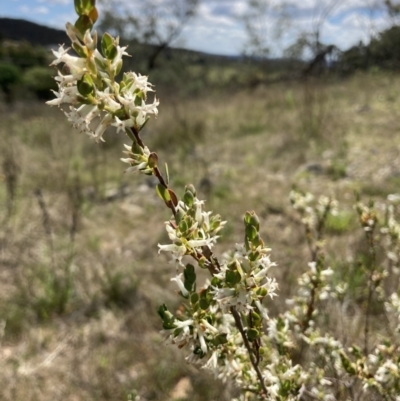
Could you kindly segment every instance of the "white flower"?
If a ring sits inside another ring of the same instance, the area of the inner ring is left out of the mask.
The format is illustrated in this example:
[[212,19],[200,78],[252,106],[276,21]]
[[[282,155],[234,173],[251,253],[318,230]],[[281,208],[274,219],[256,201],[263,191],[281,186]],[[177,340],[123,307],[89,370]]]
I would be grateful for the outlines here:
[[108,114],[106,114],[96,129],[93,135],[94,138],[97,142],[102,141],[104,142],[104,140],[102,136],[106,129],[110,126],[113,119],[112,115]]
[[68,75],[64,75],[59,71],[57,72],[58,76],[54,79],[61,84],[58,85],[62,87],[69,85],[67,84],[76,84],[77,81],[81,79],[85,72],[83,69],[82,71],[72,74]]
[[183,296],[186,297],[190,294],[189,293],[185,287],[183,282],[182,280],[183,274],[181,273],[175,277],[171,279],[171,281],[175,281],[177,284]]
[[116,127],[117,127],[117,133],[121,132],[119,131],[125,132],[125,129],[128,127],[133,127],[134,125],[134,123],[133,119],[120,120],[118,117],[115,117],[115,122],[111,124]]
[[110,88],[107,88],[103,91],[96,91],[96,98],[105,105],[105,110],[114,113],[120,109],[121,109],[121,104],[115,101],[113,97],[114,96],[110,94]]
[[73,105],[78,103],[78,97],[79,93],[77,87],[75,86],[66,87],[64,88],[60,86],[59,88],[59,92],[52,90],[55,95],[56,95],[56,99],[47,102],[45,103],[51,106],[59,106],[64,103],[68,103]]
[[204,354],[206,354],[208,350],[207,345],[205,341],[204,336],[201,330],[198,330],[197,333],[199,339],[200,345],[201,348]]
[[224,313],[228,313],[230,308],[233,306],[236,307],[238,312],[246,312],[253,309],[251,305],[251,293],[248,293],[245,289],[241,288],[237,290],[232,288],[219,288],[213,287],[211,293],[213,294],[213,298],[219,305]]
[[179,245],[173,244],[164,245],[158,244],[159,249],[158,253],[160,254],[161,251],[172,252],[172,262],[177,264],[183,266],[182,259],[182,258],[186,253],[186,248],[183,244]]
[[72,72],[76,73],[80,73],[84,70],[86,71],[86,59],[69,55],[68,52],[71,48],[64,49],[64,45],[61,45],[58,51],[52,50],[53,53],[56,58],[50,65],[56,65],[63,62],[70,68]]
[[217,376],[219,371],[218,366],[218,350],[217,350],[213,352],[212,352],[211,356],[207,362],[202,368],[211,370],[212,371],[213,371],[215,377]]

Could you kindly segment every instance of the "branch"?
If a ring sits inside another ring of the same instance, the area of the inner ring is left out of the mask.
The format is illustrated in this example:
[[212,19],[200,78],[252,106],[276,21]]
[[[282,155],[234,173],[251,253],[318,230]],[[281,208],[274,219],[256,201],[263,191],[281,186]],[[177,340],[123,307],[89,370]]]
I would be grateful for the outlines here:
[[263,377],[256,360],[254,356],[252,348],[248,340],[245,332],[243,326],[241,318],[235,307],[231,307],[230,309],[235,321],[235,323],[241,335],[246,348],[248,352],[251,363],[256,373],[260,383],[263,392],[262,396],[265,400],[268,395],[268,391],[265,385]]

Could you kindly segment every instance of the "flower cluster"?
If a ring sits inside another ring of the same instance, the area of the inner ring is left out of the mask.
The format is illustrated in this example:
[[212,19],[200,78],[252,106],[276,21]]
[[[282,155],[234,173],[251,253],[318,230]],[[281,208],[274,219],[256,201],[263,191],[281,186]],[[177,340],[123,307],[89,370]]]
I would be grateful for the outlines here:
[[303,224],[305,224],[306,228],[310,230],[319,230],[322,223],[323,224],[328,214],[336,214],[338,205],[337,201],[322,194],[316,201],[315,196],[310,193],[306,193],[296,190],[292,190],[289,197],[292,207],[301,215]]
[[[245,244],[237,245],[235,250],[226,254],[220,264],[209,254],[218,237],[218,233],[224,224],[219,216],[214,216],[209,212],[202,211],[204,202],[197,199],[193,186],[188,186],[182,201],[178,203],[175,216],[165,225],[172,244],[159,245],[159,250],[172,253],[172,263],[178,267],[183,266],[182,257],[188,255],[195,259],[199,267],[208,269],[212,273],[212,277],[199,292],[197,289],[195,267],[187,263],[182,272],[172,279],[177,285],[181,295],[188,300],[185,313],[175,316],[169,312],[165,304],[158,310],[163,321],[164,333],[167,340],[181,348],[187,346],[190,352],[186,359],[190,362],[202,364],[204,368],[212,370],[216,377],[223,379],[231,378],[239,385],[251,388],[256,392],[263,392],[249,356],[249,351],[245,346],[251,344],[259,351],[263,326],[268,320],[267,310],[262,301],[267,297],[273,298],[276,294],[277,286],[276,280],[268,276],[269,270],[276,264],[270,261],[269,252],[259,235],[259,219],[253,211],[245,214]],[[242,318],[246,319],[242,327]]]
[[147,121],[150,115],[157,115],[159,102],[156,97],[152,103],[146,104],[147,93],[153,90],[152,85],[148,83],[146,76],[138,75],[134,72],[124,73],[122,80],[118,83],[115,79],[120,72],[123,64],[122,57],[129,54],[125,52],[126,47],[120,47],[118,38],[114,39],[107,32],[103,36],[101,42],[102,53],[98,51],[97,46],[98,39],[96,31],[92,34],[89,29],[79,31],[79,27],[67,23],[66,30],[77,56],[69,55],[70,48],[65,49],[63,45],[59,47],[58,51],[53,51],[56,58],[51,65],[62,65],[56,78],[59,89],[55,92],[56,98],[46,103],[52,106],[67,105],[63,110],[68,119],[76,129],[91,136],[97,141],[103,141],[103,135],[108,126],[115,126],[119,132],[131,128],[139,132]]
[[183,200],[178,203],[173,220],[166,222],[166,229],[172,244],[163,245],[159,244],[159,252],[166,251],[172,253],[172,263],[183,266],[181,258],[185,255],[189,255],[194,257],[202,267],[208,267],[210,263],[202,254],[203,246],[211,250],[218,238],[218,234],[226,222],[221,220],[220,215],[214,215],[210,212],[203,211],[204,201],[197,199],[196,195],[196,191],[192,184],[186,187]]

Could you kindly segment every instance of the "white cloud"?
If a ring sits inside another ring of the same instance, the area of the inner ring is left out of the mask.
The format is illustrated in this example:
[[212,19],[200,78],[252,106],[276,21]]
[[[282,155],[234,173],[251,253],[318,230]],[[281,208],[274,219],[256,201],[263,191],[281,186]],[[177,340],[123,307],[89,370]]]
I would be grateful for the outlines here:
[[24,14],[37,15],[45,15],[49,13],[49,9],[48,8],[44,6],[34,7],[32,8],[25,5],[19,7],[19,11]]
[[37,2],[42,3],[44,3],[50,5],[65,5],[72,4],[72,1],[70,0],[37,0]]
[[[327,44],[335,44],[343,50],[361,41],[368,42],[370,37],[388,26],[388,19],[383,7],[373,8],[374,4],[383,4],[383,0],[265,0],[273,6],[265,17],[264,21],[268,43],[272,48],[272,55],[280,55],[283,49],[294,43],[300,33],[310,32],[318,19],[333,1],[337,1],[337,5],[324,20],[321,26],[321,40]],[[197,16],[187,24],[175,44],[181,46],[207,52],[232,55],[239,54],[243,49],[246,39],[246,33],[240,16],[244,15],[248,6],[248,0],[201,0]],[[30,16],[36,21],[62,29],[66,21],[74,22],[77,17],[74,13],[72,0],[31,0],[29,6],[25,5],[19,0],[20,7],[13,1],[13,11],[19,10],[19,16],[26,18]],[[116,0],[136,16],[138,11],[148,4],[149,0]],[[290,24],[286,21],[282,23],[280,12],[283,4],[288,2],[293,6],[289,9],[290,19]],[[281,27],[283,33],[279,41],[274,38],[274,31],[276,26]],[[151,0],[163,5],[175,0]],[[101,10],[105,1],[98,3],[101,17]],[[400,4],[400,0],[394,0],[395,4]],[[16,17],[17,13],[9,13]],[[165,18],[169,18],[166,11]]]
[[39,6],[41,7],[37,7],[32,10],[34,12],[32,13],[39,14],[47,14],[49,13],[49,9],[48,8],[44,6]]

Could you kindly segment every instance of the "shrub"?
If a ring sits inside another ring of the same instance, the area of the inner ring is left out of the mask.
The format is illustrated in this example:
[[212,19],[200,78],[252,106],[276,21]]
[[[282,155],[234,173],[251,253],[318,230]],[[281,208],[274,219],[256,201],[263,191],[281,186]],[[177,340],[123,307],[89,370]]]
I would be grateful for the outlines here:
[[48,100],[54,96],[51,90],[56,90],[57,86],[52,75],[54,75],[54,71],[48,67],[44,67],[36,66],[38,67],[33,67],[27,70],[26,71],[23,76],[23,82],[26,87],[39,99],[44,100]]
[[0,63],[0,88],[4,93],[6,97],[6,102],[12,102],[13,89],[21,80],[21,73],[18,67],[11,64],[5,63]]

